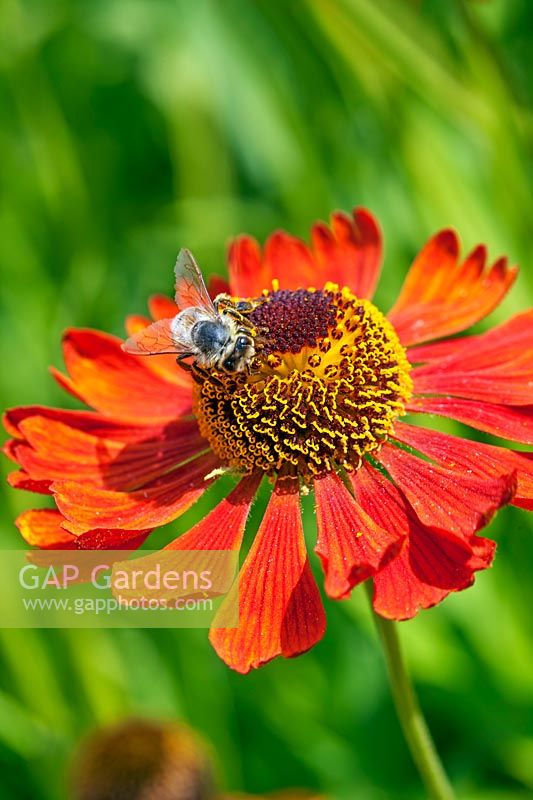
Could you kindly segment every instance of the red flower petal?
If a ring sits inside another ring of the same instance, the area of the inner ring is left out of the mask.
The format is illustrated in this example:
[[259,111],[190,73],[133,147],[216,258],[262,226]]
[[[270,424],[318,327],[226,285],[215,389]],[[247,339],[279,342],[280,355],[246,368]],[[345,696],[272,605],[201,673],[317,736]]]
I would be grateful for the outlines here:
[[38,416],[32,416],[20,422],[20,431],[25,438],[25,443],[18,443],[14,451],[17,460],[32,479],[72,480],[110,489],[125,490],[141,486],[209,447],[200,435],[196,422],[192,419],[173,422],[161,429],[143,431],[136,442],[115,440],[112,435],[97,436],[54,420]]
[[372,298],[379,276],[382,258],[382,237],[377,221],[369,211],[363,208],[356,208],[351,216],[338,211],[331,216],[331,229],[323,223],[317,223],[312,230],[312,238],[316,260],[325,279],[335,282],[342,286],[347,286],[359,297]]
[[334,473],[329,473],[315,480],[314,484],[318,531],[318,537],[315,550],[321,559],[326,578],[325,587],[327,594],[334,599],[342,599],[347,597],[355,586],[369,577],[397,552],[402,541],[393,533],[387,532],[375,524],[369,516],[358,506],[340,478]]
[[60,387],[63,390],[82,403],[86,403],[84,397],[78,392],[74,383],[67,375],[65,375],[53,366],[49,366],[49,371],[52,376]]
[[451,394],[467,398],[513,405],[533,404],[533,310],[519,315],[485,334],[476,337],[473,346],[469,348],[460,347],[455,354],[450,354],[445,360],[433,362],[413,370],[414,389],[417,394]]
[[14,488],[36,493],[45,494],[51,494],[51,490],[50,488],[51,482],[48,480],[35,480],[29,477],[27,473],[23,470],[19,470],[11,473],[7,476],[7,481],[10,486]]
[[374,578],[374,596],[373,603],[375,611],[385,617],[398,620],[411,618],[422,608],[429,608],[444,599],[450,592],[464,589],[474,581],[474,571],[490,567],[495,548],[495,543],[477,536],[467,540],[448,532],[423,525],[400,492],[382,475],[366,463],[359,471],[350,476],[359,502],[377,524],[407,536],[399,554],[385,565]]
[[505,259],[498,260],[488,272],[480,270],[486,255],[484,248],[477,248],[462,264],[458,264],[459,244],[455,231],[446,229],[432,237],[414,261],[405,281],[400,296],[388,315],[404,346],[446,336],[465,329],[483,318],[499,304],[516,278],[517,269],[508,267]]
[[391,312],[396,312],[415,305],[424,305],[442,299],[443,289],[457,282],[457,264],[459,253],[459,241],[454,229],[444,229],[435,235],[429,240],[415,259],[408,273],[399,296]]
[[412,399],[406,406],[407,410],[414,413],[433,414],[450,418],[458,421],[482,431],[514,441],[533,444],[533,405],[513,407],[470,400],[465,400],[449,397],[434,398],[426,397]]
[[450,356],[454,356],[463,351],[469,352],[474,347],[478,336],[462,336],[458,338],[440,341],[418,346],[410,347],[407,350],[409,361],[414,364],[444,359]]
[[283,231],[277,231],[269,237],[265,245],[264,254],[264,265],[268,274],[279,281],[280,288],[293,290],[315,285],[317,277],[317,273],[313,257],[307,245],[301,240]]
[[220,294],[230,294],[230,285],[226,279],[218,275],[211,275],[208,280],[208,291],[210,296],[213,300]]
[[424,524],[467,536],[471,535],[487,524],[498,509],[511,501],[516,489],[516,475],[513,470],[510,475],[503,475],[483,479],[431,464],[397,447],[385,445],[380,452],[379,461],[384,465],[399,488],[403,491],[420,519]]
[[487,568],[492,564],[496,544],[484,538],[484,557],[478,556],[476,551],[458,538],[445,532],[427,528],[414,527],[410,533],[408,542],[400,554],[374,577],[373,607],[377,613],[389,619],[402,620],[414,617],[420,609],[427,609],[441,602],[450,592],[464,589],[473,584],[475,571]]
[[110,491],[71,481],[57,481],[52,486],[58,508],[68,520],[67,527],[73,533],[80,534],[95,528],[118,528],[128,530],[138,530],[157,527],[172,521],[191,506],[211,484],[212,479],[206,480],[205,476],[211,472],[220,464],[212,454],[207,454],[176,469],[139,490],[131,492]]
[[239,296],[252,297],[260,295],[263,289],[270,289],[273,279],[278,280],[281,289],[306,288],[312,286],[321,287],[328,281],[336,282],[343,286],[349,286],[359,297],[371,297],[378,279],[382,253],[381,233],[376,220],[368,210],[357,207],[351,216],[338,211],[331,216],[331,228],[323,223],[317,223],[312,230],[313,250],[301,240],[282,231],[275,232],[266,242],[263,255],[258,244],[254,239],[245,236],[237,238],[231,245],[228,258],[229,262],[231,293]]
[[231,243],[228,253],[228,259],[231,294],[240,297],[258,297],[265,288],[270,289],[272,278],[267,267],[263,262],[260,247],[256,240],[248,236],[240,236]]
[[491,367],[520,357],[526,352],[531,353],[533,349],[533,313],[531,310],[514,316],[509,320],[480,335],[457,338],[409,348],[409,356],[411,363],[432,361],[452,358],[454,363],[470,369],[474,368]]
[[[159,375],[166,381],[169,381],[183,387],[191,388],[191,377],[189,373],[181,368],[176,362],[176,357],[173,355],[154,355],[145,359],[145,366],[151,369]],[[136,315],[131,315],[126,318],[125,329],[128,337],[134,337],[153,322],[147,317]],[[177,308],[174,304],[174,314],[177,314]]]
[[[294,480],[278,480],[261,525],[241,570],[238,581],[240,623],[238,628],[211,628],[210,639],[219,656],[231,667],[241,673],[246,673],[280,655],[291,657],[306,651],[321,639],[325,629],[325,618],[318,590],[310,569],[306,553],[300,514],[298,481]],[[223,606],[218,620],[223,619]]]
[[231,292],[235,295],[245,297],[257,297],[266,289],[271,289],[273,279],[277,280],[281,289],[290,289],[305,288],[323,282],[317,275],[314,259],[307,245],[301,240],[283,231],[277,231],[266,241],[263,254],[257,242],[250,237],[244,236],[238,238],[231,244],[228,256],[229,264]]
[[19,463],[16,454],[16,449],[20,442],[19,440],[15,439],[11,439],[6,441],[2,447],[2,451],[4,455],[12,461],[18,464]]
[[517,492],[513,499],[512,504],[533,510],[533,453],[518,452],[457,437],[420,427],[396,422],[394,434],[396,439],[410,446],[444,466],[467,474],[489,479],[517,471]]
[[528,311],[514,316],[509,320],[480,335],[457,338],[411,348],[408,352],[411,363],[432,361],[453,358],[453,363],[469,369],[486,367],[491,368],[496,364],[500,364],[511,361],[533,351],[533,311]]
[[137,549],[145,540],[151,531],[96,530],[90,531],[80,536],[75,536],[66,530],[63,526],[65,519],[58,510],[46,509],[27,511],[20,515],[15,522],[22,536],[28,544],[49,550],[79,549],[92,550],[99,550],[103,549],[112,550]]
[[20,439],[24,438],[21,428],[22,423],[26,420],[35,417],[58,422],[77,430],[86,432],[98,437],[107,438],[122,442],[134,442],[144,439],[148,434],[162,435],[166,427],[165,423],[157,425],[126,423],[105,417],[96,412],[86,411],[75,411],[35,405],[18,407],[7,410],[4,415],[3,422],[6,429],[14,436]]
[[95,529],[77,536],[75,543],[77,549],[84,550],[136,550],[142,545],[153,529],[143,530],[103,529]]
[[145,357],[144,360],[149,368],[159,376],[167,383],[177,384],[179,392],[192,393],[192,379],[191,374],[177,364],[175,355],[154,355]]
[[140,315],[130,315],[126,317],[125,324],[125,329],[128,335],[128,336],[132,336],[141,331],[145,329],[151,322],[150,318]]
[[154,321],[173,318],[179,311],[178,307],[174,301],[163,295],[152,295],[148,301],[148,306],[151,317]]
[[24,539],[28,544],[44,549],[72,549],[76,547],[76,537],[60,526],[65,518],[56,510],[43,509],[39,510],[30,510],[23,513],[16,519],[15,523]]
[[149,359],[142,359],[125,353],[121,348],[121,339],[94,331],[84,330],[71,330],[64,336],[64,358],[70,378],[63,378],[62,385],[86,403],[101,412],[128,421],[142,421],[154,423],[170,421],[190,410],[192,399],[190,390],[162,380],[144,363]]
[[[163,550],[170,551],[180,551],[179,562],[175,565],[182,572],[186,567],[195,571],[209,569],[212,579],[210,596],[225,594],[230,590],[234,576],[234,569],[237,565],[239,549],[241,545],[250,508],[263,475],[260,471],[244,477],[227,497],[223,500],[205,517],[191,529],[167,545]],[[235,559],[223,559],[223,551],[234,551]]]
[[219,551],[240,549],[247,519],[253,500],[262,477],[262,473],[258,472],[249,476],[242,478],[233,491],[223,500],[203,519],[187,532],[183,534],[166,546],[165,550],[212,550]]

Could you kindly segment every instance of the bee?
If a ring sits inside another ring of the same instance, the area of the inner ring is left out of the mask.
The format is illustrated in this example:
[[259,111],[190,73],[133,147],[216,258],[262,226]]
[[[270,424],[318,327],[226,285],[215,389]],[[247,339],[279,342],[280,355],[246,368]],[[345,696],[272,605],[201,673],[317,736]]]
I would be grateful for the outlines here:
[[193,357],[195,367],[206,370],[214,368],[227,373],[249,372],[256,353],[256,330],[247,316],[257,305],[258,301],[243,301],[235,303],[228,294],[219,294],[213,301],[210,297],[199,267],[189,250],[181,249],[175,265],[176,287],[175,299],[179,312],[174,318],[159,320],[127,339],[122,346],[125,351],[138,355],[176,354],[178,363],[187,368],[191,367],[182,363],[185,358]]

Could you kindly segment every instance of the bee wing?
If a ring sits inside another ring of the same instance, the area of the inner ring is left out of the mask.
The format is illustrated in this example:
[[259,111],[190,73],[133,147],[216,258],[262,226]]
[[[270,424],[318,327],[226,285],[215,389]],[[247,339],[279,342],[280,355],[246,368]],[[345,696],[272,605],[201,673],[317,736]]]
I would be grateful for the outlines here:
[[202,308],[213,319],[217,319],[217,313],[208,292],[200,270],[194,258],[189,250],[181,249],[175,267],[176,285],[175,301],[180,311],[191,307]]
[[168,354],[183,355],[190,352],[190,348],[186,342],[176,341],[172,329],[173,319],[164,319],[155,322],[127,339],[122,345],[122,349],[129,353],[137,355],[147,355]]

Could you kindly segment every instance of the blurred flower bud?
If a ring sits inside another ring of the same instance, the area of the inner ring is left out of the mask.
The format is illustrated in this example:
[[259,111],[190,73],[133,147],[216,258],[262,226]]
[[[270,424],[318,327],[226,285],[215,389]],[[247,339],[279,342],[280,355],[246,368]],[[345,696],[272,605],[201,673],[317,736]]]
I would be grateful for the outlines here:
[[177,724],[138,719],[132,719],[112,727],[96,731],[81,746],[72,768],[70,797],[74,800],[210,800],[213,796],[211,769],[205,747],[199,739],[185,727]]
[[241,793],[219,796],[216,800],[328,800],[325,796],[312,791],[297,789],[293,789],[260,796],[256,795],[240,794]]

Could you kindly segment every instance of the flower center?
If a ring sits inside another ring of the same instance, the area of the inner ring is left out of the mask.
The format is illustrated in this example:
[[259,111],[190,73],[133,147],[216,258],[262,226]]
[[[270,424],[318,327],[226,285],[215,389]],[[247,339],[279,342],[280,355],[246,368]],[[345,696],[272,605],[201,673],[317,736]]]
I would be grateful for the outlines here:
[[266,291],[250,317],[259,332],[258,349],[250,374],[243,372],[233,375],[212,371],[196,385],[194,407],[202,434],[225,464],[246,472],[259,469],[271,474],[296,474],[308,481],[315,475],[341,467],[351,471],[360,467],[364,455],[377,451],[391,432],[396,418],[405,412],[405,403],[411,395],[410,365],[393,327],[371,302],[357,298],[348,289],[329,283],[321,290],[310,289],[293,291],[279,290]]

